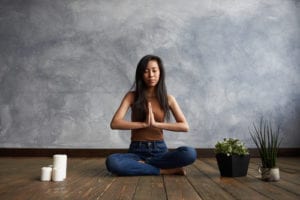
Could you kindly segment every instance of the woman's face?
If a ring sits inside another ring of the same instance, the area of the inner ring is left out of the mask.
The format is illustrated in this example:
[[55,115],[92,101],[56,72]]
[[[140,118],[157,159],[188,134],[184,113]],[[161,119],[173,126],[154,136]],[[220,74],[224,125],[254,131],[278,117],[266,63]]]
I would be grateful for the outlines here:
[[143,79],[145,83],[148,87],[155,87],[159,81],[160,77],[160,70],[157,61],[153,60],[150,60],[148,63],[143,75]]

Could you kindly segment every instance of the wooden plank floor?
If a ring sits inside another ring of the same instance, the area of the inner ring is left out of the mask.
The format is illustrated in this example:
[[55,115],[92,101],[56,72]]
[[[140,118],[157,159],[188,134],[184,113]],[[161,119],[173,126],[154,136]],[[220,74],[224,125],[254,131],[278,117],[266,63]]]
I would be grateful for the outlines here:
[[211,199],[215,200],[222,199],[285,199],[300,199],[300,158],[279,158],[278,164],[281,170],[281,180],[278,182],[264,182],[260,180],[257,170],[257,164],[260,160],[256,158],[251,158],[247,177],[231,178],[220,177],[215,158],[205,158],[197,160],[193,165],[187,167],[187,176],[153,176],[119,177],[113,176],[106,171],[104,158],[68,158],[68,166],[67,179],[63,182],[40,182],[40,167],[52,164],[52,158],[36,157],[29,158],[15,157],[0,157],[0,200],[20,199],[24,200],[28,199],[32,200],[37,199],[70,199],[74,200],[79,199],[96,199],[113,200],[117,199],[166,200],[202,200]]

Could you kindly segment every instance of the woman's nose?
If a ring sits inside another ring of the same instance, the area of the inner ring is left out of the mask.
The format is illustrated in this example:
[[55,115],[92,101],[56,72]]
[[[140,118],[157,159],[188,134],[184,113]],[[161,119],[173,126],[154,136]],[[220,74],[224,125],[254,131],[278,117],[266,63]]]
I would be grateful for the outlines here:
[[149,74],[150,78],[151,77],[153,76],[153,72],[150,71]]

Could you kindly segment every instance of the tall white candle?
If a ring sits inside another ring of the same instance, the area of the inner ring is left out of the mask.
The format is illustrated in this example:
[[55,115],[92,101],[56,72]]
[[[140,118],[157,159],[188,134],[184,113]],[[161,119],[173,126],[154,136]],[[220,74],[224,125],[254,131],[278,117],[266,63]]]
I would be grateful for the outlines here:
[[61,154],[55,154],[53,157],[53,169],[55,169],[56,173],[59,174],[59,178],[61,175],[64,180],[66,178],[67,168],[67,155]]
[[52,180],[56,182],[59,181],[63,181],[64,179],[64,174],[65,174],[63,169],[61,169],[53,168],[52,173]]
[[50,181],[51,179],[52,168],[50,167],[42,167],[41,170],[41,181]]

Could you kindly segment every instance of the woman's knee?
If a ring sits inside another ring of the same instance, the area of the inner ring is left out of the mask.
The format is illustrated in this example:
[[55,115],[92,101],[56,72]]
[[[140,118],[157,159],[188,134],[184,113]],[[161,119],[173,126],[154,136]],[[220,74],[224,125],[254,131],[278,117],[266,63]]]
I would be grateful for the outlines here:
[[110,171],[111,171],[112,160],[111,156],[112,158],[112,155],[109,155],[106,159],[105,163],[106,165],[107,170]]
[[113,155],[109,155],[106,159],[106,166],[107,170],[111,172],[112,173],[117,173],[123,168],[120,165],[119,159],[119,155],[117,154],[111,154]]
[[109,155],[106,160],[106,166],[108,170],[109,171],[114,174],[123,176],[128,175],[130,175],[132,169],[140,158],[137,155],[133,154],[127,154],[117,153],[115,154]]
[[186,165],[192,164],[197,158],[197,153],[195,149],[195,148],[190,147],[186,146],[182,146],[184,147],[180,147],[177,149],[181,152],[181,156],[182,160],[184,160]]

